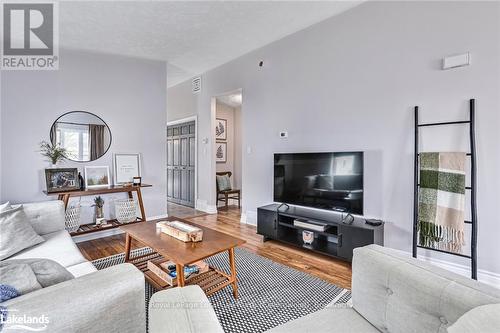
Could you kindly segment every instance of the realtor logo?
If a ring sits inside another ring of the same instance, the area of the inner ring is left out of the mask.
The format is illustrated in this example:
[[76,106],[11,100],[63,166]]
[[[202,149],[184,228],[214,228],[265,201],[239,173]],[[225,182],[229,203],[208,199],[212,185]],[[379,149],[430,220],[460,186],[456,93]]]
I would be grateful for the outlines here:
[[58,23],[57,16],[58,12],[57,3],[38,3],[17,2],[15,3],[2,3],[2,38],[3,36],[1,67],[2,70],[51,70],[58,69]]

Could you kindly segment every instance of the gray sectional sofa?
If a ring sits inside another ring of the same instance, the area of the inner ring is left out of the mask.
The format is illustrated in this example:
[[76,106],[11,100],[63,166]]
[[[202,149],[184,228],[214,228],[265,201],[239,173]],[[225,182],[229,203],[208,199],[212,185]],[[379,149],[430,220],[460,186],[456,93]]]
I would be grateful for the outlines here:
[[[500,290],[450,272],[413,258],[401,252],[375,245],[354,249],[352,284],[352,306],[332,304],[321,310],[272,329],[268,333],[318,332],[363,333],[387,332],[396,333],[425,333],[430,332],[447,333],[489,333],[500,332]],[[205,332],[223,332],[209,303],[197,286],[191,286],[161,292],[154,294],[149,305],[150,333],[159,333],[168,332],[163,329],[167,323],[175,323],[170,332]],[[199,306],[180,306],[185,303]]]
[[[23,206],[35,231],[44,238],[44,242],[20,252],[6,259],[44,258],[54,260],[66,268],[76,278],[14,298],[0,304],[0,306],[7,308],[8,313],[15,314],[19,316],[38,317],[44,314],[48,319],[46,332],[145,332],[145,286],[143,274],[131,264],[124,264],[115,266],[99,271],[83,257],[67,231],[64,224],[65,215],[62,201],[51,201],[42,203],[24,204]],[[7,323],[3,329],[7,332],[11,324]],[[24,331],[17,328],[16,332]]]

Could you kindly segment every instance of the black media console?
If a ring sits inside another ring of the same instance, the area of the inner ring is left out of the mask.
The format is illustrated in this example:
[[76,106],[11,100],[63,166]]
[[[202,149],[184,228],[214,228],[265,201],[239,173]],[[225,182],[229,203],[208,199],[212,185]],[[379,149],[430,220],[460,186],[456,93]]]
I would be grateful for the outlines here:
[[[283,206],[278,210],[279,204],[272,204],[258,208],[257,229],[257,233],[264,236],[264,240],[272,239],[308,249],[320,253],[351,262],[354,248],[372,244],[383,245],[384,239],[384,225],[376,226],[367,225],[363,217],[355,217],[353,223],[349,225],[342,223],[341,213],[317,210],[291,206],[289,207]],[[294,225],[296,219],[306,220],[312,223],[327,224],[325,231],[317,231]],[[312,244],[308,245],[303,242],[302,233],[303,230],[309,230],[314,232],[315,238]]]

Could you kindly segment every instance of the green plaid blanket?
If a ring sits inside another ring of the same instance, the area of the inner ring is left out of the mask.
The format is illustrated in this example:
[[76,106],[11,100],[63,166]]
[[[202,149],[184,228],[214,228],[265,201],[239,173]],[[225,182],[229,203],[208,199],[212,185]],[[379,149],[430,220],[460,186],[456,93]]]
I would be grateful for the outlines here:
[[420,182],[418,218],[419,240],[419,245],[460,253],[464,242],[465,173],[466,153],[449,153],[429,152],[420,154]]

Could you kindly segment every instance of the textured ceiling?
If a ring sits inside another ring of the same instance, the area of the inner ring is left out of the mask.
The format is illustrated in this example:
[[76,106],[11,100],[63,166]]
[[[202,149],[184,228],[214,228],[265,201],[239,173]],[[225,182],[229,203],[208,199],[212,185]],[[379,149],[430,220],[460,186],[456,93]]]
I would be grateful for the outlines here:
[[88,1],[60,1],[60,46],[66,48],[163,60],[168,62],[168,86],[172,86],[274,41],[355,6],[362,1],[325,1],[321,2],[301,1],[284,2],[278,1],[245,1],[238,2],[204,1],[199,2],[187,1]]

